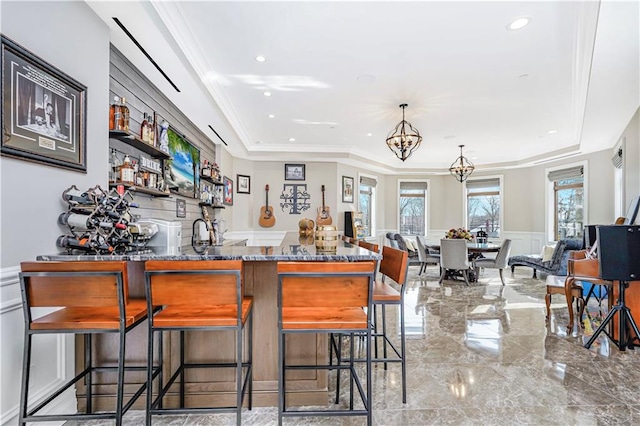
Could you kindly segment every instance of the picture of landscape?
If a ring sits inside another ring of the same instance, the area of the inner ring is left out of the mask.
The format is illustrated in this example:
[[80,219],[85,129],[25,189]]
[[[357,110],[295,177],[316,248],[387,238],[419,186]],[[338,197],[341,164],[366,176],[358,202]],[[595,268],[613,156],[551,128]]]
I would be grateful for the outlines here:
[[197,197],[198,179],[198,169],[200,162],[200,153],[198,149],[191,144],[182,136],[176,132],[173,128],[169,127],[167,131],[169,150],[172,159],[166,161],[165,168],[167,172],[165,178],[170,190],[184,196],[193,197]]

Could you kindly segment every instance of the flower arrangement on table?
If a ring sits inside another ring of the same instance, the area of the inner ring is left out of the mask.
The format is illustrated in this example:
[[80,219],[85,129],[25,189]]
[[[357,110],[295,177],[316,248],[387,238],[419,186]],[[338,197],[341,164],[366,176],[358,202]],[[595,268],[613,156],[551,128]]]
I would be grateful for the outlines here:
[[472,240],[474,237],[469,230],[462,228],[453,228],[446,232],[445,237],[445,238],[450,239],[461,239]]

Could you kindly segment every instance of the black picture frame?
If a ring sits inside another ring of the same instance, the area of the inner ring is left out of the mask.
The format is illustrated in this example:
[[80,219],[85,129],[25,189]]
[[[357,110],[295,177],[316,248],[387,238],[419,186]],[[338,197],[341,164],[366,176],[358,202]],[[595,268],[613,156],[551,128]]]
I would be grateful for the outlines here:
[[342,176],[342,203],[354,203],[354,178],[347,176]]
[[285,175],[284,180],[299,181],[303,181],[306,179],[306,175],[305,164],[285,164]]
[[86,173],[86,105],[87,87],[2,34],[1,39],[1,55],[2,77],[0,92],[2,97],[1,106],[1,117],[2,137],[0,149],[1,155]]
[[223,176],[223,204],[226,205],[232,206],[233,204],[233,180],[227,177],[228,176]]
[[236,184],[237,184],[236,188],[236,192],[239,194],[250,194],[250,176],[237,174]]

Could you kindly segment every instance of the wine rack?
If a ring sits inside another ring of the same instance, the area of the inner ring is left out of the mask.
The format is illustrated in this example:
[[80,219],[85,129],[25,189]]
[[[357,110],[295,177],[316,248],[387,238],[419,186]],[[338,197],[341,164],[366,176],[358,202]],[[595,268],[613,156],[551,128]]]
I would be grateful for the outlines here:
[[68,206],[67,211],[60,214],[58,220],[59,224],[68,227],[68,233],[57,238],[57,246],[67,250],[70,254],[74,251],[95,254],[123,254],[134,251],[145,251],[145,246],[150,236],[141,235],[132,220],[130,209],[138,207],[133,201],[133,196],[129,190],[118,192],[115,188],[108,191],[103,190],[99,185],[82,192],[73,185],[63,192],[62,197]]

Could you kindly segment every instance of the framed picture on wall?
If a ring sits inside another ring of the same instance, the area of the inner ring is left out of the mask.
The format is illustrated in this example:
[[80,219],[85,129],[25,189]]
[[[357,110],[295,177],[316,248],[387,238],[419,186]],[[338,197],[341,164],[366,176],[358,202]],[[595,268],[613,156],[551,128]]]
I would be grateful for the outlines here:
[[233,205],[233,181],[225,175],[223,178],[223,204],[226,205]]
[[192,144],[184,136],[171,126],[166,129],[166,137],[171,159],[165,160],[165,179],[167,184],[171,191],[183,196],[195,198],[199,197],[199,177],[200,151]]
[[354,203],[354,177],[342,176],[342,202],[347,203]]
[[250,194],[250,176],[244,175],[239,175],[238,173],[237,178],[237,187],[236,189],[237,193]]
[[305,164],[285,164],[285,180],[292,180],[305,181]]
[[1,36],[2,83],[1,122],[2,131],[1,150],[2,155],[55,166],[86,173],[86,87],[66,74],[6,37]]

